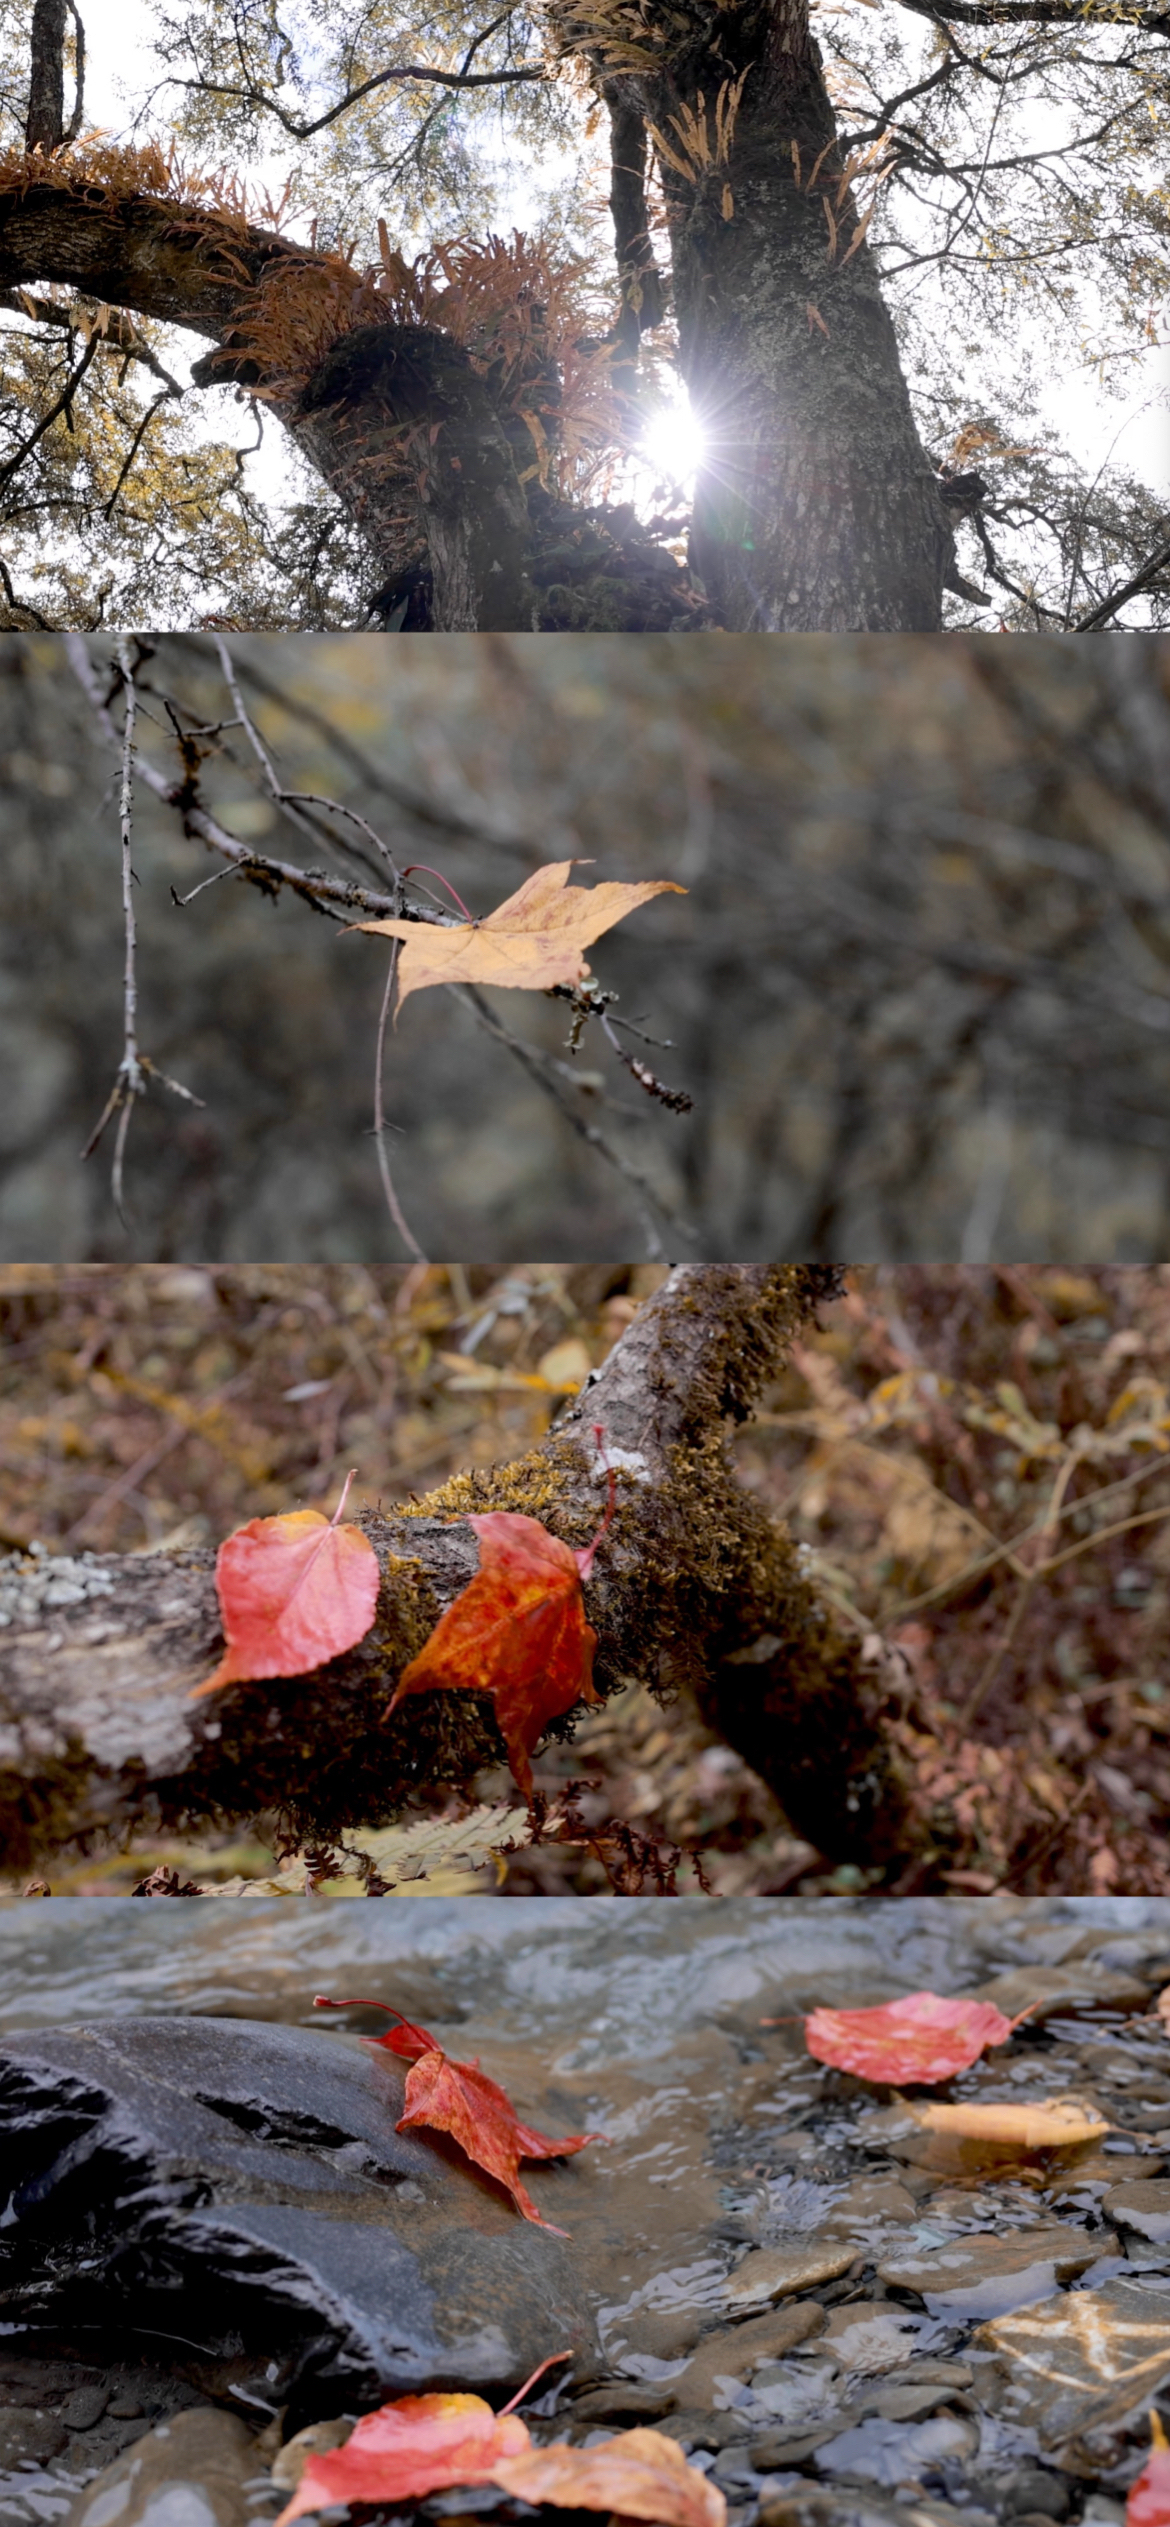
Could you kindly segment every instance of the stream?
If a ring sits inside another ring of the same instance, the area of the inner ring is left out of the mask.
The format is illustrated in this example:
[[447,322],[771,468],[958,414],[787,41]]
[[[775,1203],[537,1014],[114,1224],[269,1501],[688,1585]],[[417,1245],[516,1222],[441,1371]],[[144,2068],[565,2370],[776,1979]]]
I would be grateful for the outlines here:
[[[112,1905],[98,1900],[0,1906],[0,2055],[65,2027],[144,2018],[250,2020],[304,2032],[329,2063],[369,2063],[356,2035],[382,2032],[377,2013],[314,2013],[314,1993],[383,1999],[484,2069],[543,2133],[606,2135],[570,2158],[523,2169],[542,2216],[569,2234],[565,2254],[595,2320],[600,2352],[524,2406],[534,2435],[588,2442],[638,2422],[671,2435],[726,2495],[730,2527],[985,2527],[1057,2520],[1117,2527],[1149,2445],[1148,2408],[1170,2385],[1170,2039],[1152,2004],[1170,1977],[1170,1903],[1160,1899],[780,1900],[597,1906],[568,1901]],[[281,2412],[147,2332],[104,2357],[98,2334],[22,2323],[19,2219],[0,2210],[0,2527],[263,2527],[289,2495]],[[1032,2013],[1009,2042],[937,2092],[946,2099],[1037,2103],[1075,2095],[1108,2129],[1076,2150],[1030,2152],[925,2133],[895,2095],[809,2058],[798,2020],[814,2006],[863,2007],[920,1987]],[[536,2516],[490,2490],[434,2495],[424,2514]]]

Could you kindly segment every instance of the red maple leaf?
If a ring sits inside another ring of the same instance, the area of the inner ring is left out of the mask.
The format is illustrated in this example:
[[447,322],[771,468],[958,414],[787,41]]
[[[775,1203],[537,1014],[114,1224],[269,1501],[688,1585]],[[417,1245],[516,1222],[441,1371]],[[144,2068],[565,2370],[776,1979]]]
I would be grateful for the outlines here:
[[527,2453],[531,2446],[529,2430],[513,2411],[546,2369],[571,2355],[559,2352],[543,2362],[498,2415],[481,2397],[465,2393],[437,2393],[399,2398],[360,2419],[343,2447],[309,2455],[298,2487],[274,2527],[289,2527],[298,2516],[334,2505],[377,2502],[395,2506],[420,2500],[437,2489],[490,2483],[493,2465],[501,2459]]
[[1158,2414],[1151,2410],[1150,2419],[1152,2446],[1147,2463],[1130,2490],[1126,2511],[1126,2527],[1170,2527],[1170,2448]]
[[376,1554],[367,1537],[356,1526],[339,1524],[353,1474],[351,1470],[332,1522],[317,1510],[301,1510],[249,1522],[226,1539],[217,1556],[216,1581],[227,1648],[214,1674],[187,1697],[198,1700],[237,1680],[304,1674],[362,1640],[374,1621],[380,1576]]
[[466,2065],[449,2059],[435,2038],[380,2001],[331,1999],[316,1995],[314,2007],[345,2009],[356,2005],[384,2010],[400,2022],[382,2037],[361,2039],[370,2046],[384,2048],[412,2062],[405,2085],[405,2112],[395,2127],[399,2132],[420,2125],[447,2132],[474,2163],[504,2186],[524,2217],[561,2235],[568,2234],[544,2219],[519,2178],[519,2159],[551,2159],[572,2154],[604,2136],[594,2133],[554,2140],[521,2123],[504,2090],[479,2070],[478,2059]]
[[514,1512],[492,1512],[468,1517],[480,1540],[480,1571],[446,1611],[420,1653],[403,1671],[384,1717],[388,1719],[406,1695],[445,1687],[491,1693],[513,1775],[531,1808],[534,1792],[530,1755],[549,1722],[581,1700],[594,1705],[600,1701],[592,1683],[592,1660],[598,1636],[585,1617],[581,1582],[590,1576],[595,1553],[613,1517],[615,1485],[611,1468],[606,1516],[589,1546],[574,1550],[533,1517]]
[[946,1999],[928,1992],[917,1992],[886,2004],[850,2011],[818,2008],[804,2021],[806,2047],[816,2059],[869,2080],[893,2085],[938,2083],[971,2066],[988,2047],[1005,2043],[1028,2010],[1015,2019],[1005,2018],[993,2005],[971,1999]]

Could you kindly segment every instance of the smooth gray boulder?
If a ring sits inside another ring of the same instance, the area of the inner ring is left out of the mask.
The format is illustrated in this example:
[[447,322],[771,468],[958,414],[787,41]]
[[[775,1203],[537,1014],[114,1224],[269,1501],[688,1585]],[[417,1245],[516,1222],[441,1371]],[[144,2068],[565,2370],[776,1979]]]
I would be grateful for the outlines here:
[[228,2369],[252,2410],[289,2405],[288,2428],[400,2394],[463,2386],[491,2396],[514,2389],[552,2351],[572,2350],[579,2378],[600,2366],[593,2322],[567,2243],[530,2222],[442,2136],[398,2135],[405,2066],[344,2036],[253,2021],[174,2017],[119,2020],[10,2038],[0,2052],[0,2161],[7,2204],[0,2212],[0,2321],[75,2339],[134,2336],[147,2356]]

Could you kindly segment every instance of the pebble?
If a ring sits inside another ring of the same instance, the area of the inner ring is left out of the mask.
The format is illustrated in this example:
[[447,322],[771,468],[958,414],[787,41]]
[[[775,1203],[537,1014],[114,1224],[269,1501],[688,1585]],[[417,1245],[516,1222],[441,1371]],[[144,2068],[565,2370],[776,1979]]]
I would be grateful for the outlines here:
[[[144,2435],[90,2483],[77,2498],[67,2527],[248,2527],[257,2514],[257,2501],[249,2499],[249,2487],[256,2485],[259,2470],[255,2444],[244,2424],[231,2414],[208,2408],[191,2408]],[[275,2515],[275,2493],[269,2499],[265,2516]]]
[[746,2314],[784,2297],[837,2279],[849,2270],[859,2251],[855,2242],[839,2245],[829,2242],[812,2241],[774,2249],[758,2249],[751,2252],[729,2277],[725,2290],[725,2303],[729,2314]]
[[934,2246],[894,2250],[876,2266],[879,2278],[900,2288],[916,2291],[931,2309],[959,2316],[994,2316],[1045,2297],[1056,2289],[1057,2282],[1075,2277],[1113,2249],[1113,2240],[1068,2226],[1054,2224],[1001,2235],[976,2232]]
[[56,2416],[40,2411],[0,2406],[0,2467],[8,2468],[27,2463],[46,2464],[63,2451],[67,2444],[67,2433]]
[[746,2377],[758,2363],[779,2358],[799,2344],[814,2340],[824,2329],[825,2315],[819,2304],[807,2302],[771,2312],[702,2337],[698,2350],[674,2382],[680,2406],[709,2406],[714,2393],[714,2382],[717,2376]]
[[1104,2197],[1102,2208],[1107,2216],[1117,2221],[1120,2226],[1154,2243],[1170,2242],[1170,2179],[1141,2178],[1114,2186]]

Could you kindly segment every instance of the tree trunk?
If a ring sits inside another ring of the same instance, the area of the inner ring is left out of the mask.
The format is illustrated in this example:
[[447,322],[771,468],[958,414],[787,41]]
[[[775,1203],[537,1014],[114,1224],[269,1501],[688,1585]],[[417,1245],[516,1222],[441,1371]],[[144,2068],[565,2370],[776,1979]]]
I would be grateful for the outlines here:
[[576,1546],[594,1533],[607,1481],[592,1430],[599,1423],[618,1482],[618,1508],[585,1594],[599,1638],[595,1677],[604,1694],[629,1677],[645,1678],[666,1699],[683,1684],[777,1791],[793,1824],[833,1858],[882,1863],[908,1851],[907,1787],[886,1721],[891,1677],[856,1638],[843,1635],[805,1576],[789,1538],[738,1485],[725,1450],[725,1422],[744,1420],[800,1324],[840,1279],[835,1267],[677,1267],[544,1443],[512,1466],[458,1476],[416,1508],[361,1515],[384,1576],[374,1626],[357,1648],[306,1677],[233,1686],[209,1701],[187,1699],[217,1663],[221,1642],[211,1551],[22,1559],[0,1568],[0,1850],[6,1870],[22,1870],[98,1831],[117,1836],[156,1824],[200,1827],[276,1809],[300,1839],[328,1839],[399,1814],[420,1781],[462,1784],[503,1753],[490,1702],[459,1690],[412,1697],[387,1726],[382,1718],[396,1679],[479,1564],[468,1511],[495,1508],[535,1515]]
[[[911,410],[892,325],[865,239],[854,245],[860,217],[844,173],[806,0],[752,0],[743,8],[700,6],[680,39],[677,16],[646,46],[645,13],[605,0],[605,26],[626,25],[647,56],[647,68],[622,78],[617,90],[649,123],[662,176],[672,248],[673,294],[683,373],[706,446],[696,490],[690,554],[723,629],[806,632],[937,631],[954,541]],[[604,0],[571,0],[569,27],[587,52]]]
[[60,147],[64,137],[64,50],[68,0],[35,0],[30,41],[30,83],[25,132],[25,146],[28,152],[38,148],[47,156]]

